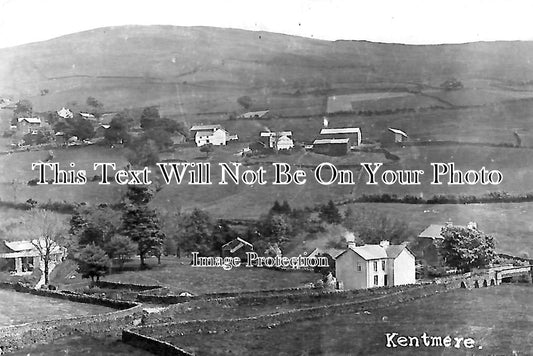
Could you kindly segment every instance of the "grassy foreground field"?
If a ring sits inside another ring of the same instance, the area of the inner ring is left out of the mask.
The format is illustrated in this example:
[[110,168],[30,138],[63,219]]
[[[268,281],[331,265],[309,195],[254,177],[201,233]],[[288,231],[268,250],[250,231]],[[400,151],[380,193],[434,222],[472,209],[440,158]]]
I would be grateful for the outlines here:
[[[257,268],[248,268],[244,267],[236,268],[227,271],[220,268],[213,268],[191,267],[189,258],[178,258],[170,256],[161,258],[162,262],[159,266],[155,258],[147,259],[147,263],[151,268],[147,270],[136,270],[139,263],[138,258],[126,265],[130,270],[124,272],[111,274],[105,277],[105,281],[151,285],[160,285],[166,287],[175,292],[187,291],[196,294],[257,290],[288,288],[302,286],[309,282],[314,282],[320,278],[319,274],[304,271],[292,272],[286,272]],[[82,278],[78,278],[56,281],[56,283],[63,284],[79,283]]]
[[[382,309],[371,313],[350,314],[286,324],[281,326],[227,334],[192,335],[173,337],[166,340],[194,352],[198,355],[224,355],[229,353],[239,355],[412,355],[529,355],[533,349],[533,340],[530,333],[533,328],[533,301],[530,297],[533,290],[531,285],[505,285],[488,289],[456,290],[392,308]],[[416,336],[420,338],[424,332],[431,336],[472,338],[475,343],[473,349],[449,347],[407,347],[387,348],[386,333],[397,333],[401,336]]]
[[113,311],[113,309],[96,305],[80,303],[73,303],[73,302],[32,295],[8,290],[0,290],[0,327],[4,326],[20,324],[29,322],[56,319],[87,315],[99,314]]

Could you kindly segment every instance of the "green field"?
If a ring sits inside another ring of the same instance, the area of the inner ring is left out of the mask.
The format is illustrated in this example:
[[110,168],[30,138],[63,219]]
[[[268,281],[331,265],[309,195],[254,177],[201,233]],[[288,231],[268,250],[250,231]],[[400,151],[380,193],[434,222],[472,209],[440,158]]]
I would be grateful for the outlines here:
[[[469,291],[461,289],[418,300],[395,307],[376,310],[369,313],[347,314],[291,323],[276,327],[250,330],[241,332],[217,334],[209,334],[166,337],[165,340],[191,351],[198,355],[224,355],[230,353],[237,355],[292,355],[296,354],[359,355],[427,355],[431,354],[448,355],[486,355],[505,354],[528,355],[533,349],[533,343],[530,332],[533,328],[533,306],[531,296],[531,285],[506,285],[487,289],[483,288]],[[393,349],[386,347],[386,333],[397,333],[404,336],[421,336],[424,332],[432,336],[473,338],[475,343],[474,349],[434,347],[400,347]]]
[[528,217],[533,216],[533,203],[493,204],[455,204],[433,205],[399,204],[366,203],[349,205],[355,210],[364,209],[382,213],[408,223],[411,229],[417,234],[421,232],[430,224],[444,224],[447,220],[459,225],[465,225],[471,221],[475,221],[483,232],[493,235],[496,240],[496,251],[520,256],[527,252],[528,256],[533,256],[533,242],[531,238],[531,231],[533,231],[533,221]]
[[[152,269],[140,271],[136,270],[113,274],[106,276],[104,280],[116,282],[164,286],[176,292],[186,291],[196,294],[258,290],[278,289],[303,286],[310,282],[316,282],[321,276],[311,272],[286,272],[256,268],[235,268],[228,271],[218,268],[211,268],[191,267],[190,259],[184,258],[178,259],[170,256],[162,258],[162,264],[157,266],[157,260],[153,258],[146,261]],[[131,265],[138,265],[138,260],[131,261]]]
[[80,303],[75,303],[68,301],[38,296],[17,292],[10,290],[0,290],[0,326],[16,325],[30,322],[65,318],[72,317],[105,313],[113,311],[114,309],[96,305]]

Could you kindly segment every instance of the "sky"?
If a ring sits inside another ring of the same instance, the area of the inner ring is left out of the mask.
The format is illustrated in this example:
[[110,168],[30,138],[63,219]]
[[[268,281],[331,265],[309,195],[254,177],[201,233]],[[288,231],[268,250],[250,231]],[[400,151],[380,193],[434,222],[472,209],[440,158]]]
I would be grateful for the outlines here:
[[457,43],[500,40],[533,40],[533,29],[531,18],[533,14],[533,1],[527,0],[299,0],[98,0],[0,0],[0,48],[45,40],[68,34],[106,26],[142,25],[210,26],[275,32],[327,40],[336,40],[340,39],[419,44]]

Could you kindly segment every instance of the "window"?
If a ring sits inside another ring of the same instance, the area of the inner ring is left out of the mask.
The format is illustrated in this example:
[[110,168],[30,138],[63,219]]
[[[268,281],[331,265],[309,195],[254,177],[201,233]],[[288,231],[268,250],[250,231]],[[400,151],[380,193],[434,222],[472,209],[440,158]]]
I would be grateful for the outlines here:
[[377,272],[378,270],[378,262],[376,261],[374,261],[374,271]]
[[382,269],[384,272],[386,268],[386,264],[385,261],[382,261]]
[[376,274],[374,277],[374,285],[376,285],[377,287],[378,283],[378,277]]
[[362,271],[362,267],[360,263],[358,263],[357,266],[357,271],[360,272]]

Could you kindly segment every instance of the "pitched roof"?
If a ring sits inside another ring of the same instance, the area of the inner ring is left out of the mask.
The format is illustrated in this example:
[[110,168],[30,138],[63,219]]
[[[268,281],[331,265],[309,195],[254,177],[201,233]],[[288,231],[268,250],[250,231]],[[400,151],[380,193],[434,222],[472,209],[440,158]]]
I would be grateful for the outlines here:
[[386,246],[385,249],[386,253],[389,258],[394,258],[398,257],[398,255],[406,249],[406,246],[402,245],[388,245],[390,246]]
[[321,135],[334,134],[361,134],[361,132],[360,128],[356,128],[350,127],[352,128],[325,128],[321,129],[320,133]]
[[208,125],[195,125],[192,127],[191,127],[190,131],[213,131],[217,129],[222,129],[222,126],[218,124],[212,124]]
[[436,224],[431,224],[423,231],[418,235],[419,237],[437,239],[443,239],[442,235],[441,234],[442,228],[446,227],[444,225]]
[[18,118],[18,122],[21,123],[19,122],[25,121],[32,124],[41,124],[41,119],[39,118],[33,118],[27,117],[29,118]]
[[392,128],[388,128],[390,131],[396,134],[398,134],[402,135],[402,136],[407,138],[408,137],[406,133],[403,131],[398,129]]
[[35,247],[32,243],[31,241],[5,241],[5,245],[12,250],[16,252],[24,251],[29,250],[35,249]]
[[334,138],[330,139],[317,139],[313,141],[313,144],[346,144],[350,141],[349,140],[348,138]]
[[250,243],[244,240],[239,237],[236,238],[227,243],[222,246],[222,250],[226,248],[231,247],[230,252],[233,253],[239,249],[245,246],[247,246],[253,249],[253,245]]
[[360,246],[350,247],[350,249],[357,253],[361,257],[366,260],[386,258],[388,257],[386,252],[384,248],[379,245],[362,245],[364,246]]

